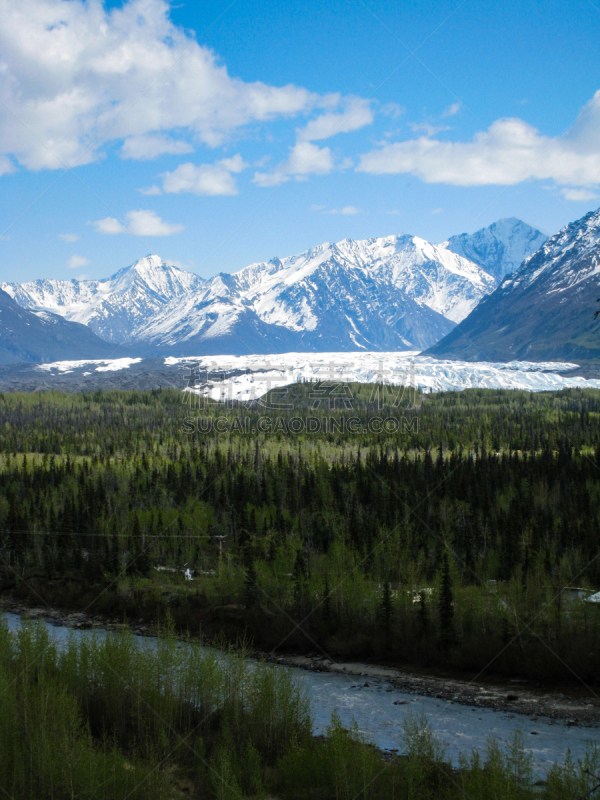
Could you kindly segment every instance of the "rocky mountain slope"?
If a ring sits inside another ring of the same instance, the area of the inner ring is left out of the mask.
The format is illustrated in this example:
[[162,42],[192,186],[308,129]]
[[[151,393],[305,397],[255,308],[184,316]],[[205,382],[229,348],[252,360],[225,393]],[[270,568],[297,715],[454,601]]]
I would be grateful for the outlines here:
[[13,364],[27,362],[51,362],[64,359],[99,359],[109,357],[115,352],[115,346],[99,338],[85,325],[65,320],[59,316],[44,311],[34,312],[22,308],[5,292],[0,289],[0,364]]
[[439,357],[491,361],[562,359],[572,361],[600,359],[600,319],[594,320],[594,313],[598,308],[597,299],[600,295],[600,209],[568,225],[551,238],[534,254],[527,259],[519,272],[505,279],[499,288],[477,306],[473,312],[444,339],[430,349],[429,353]]

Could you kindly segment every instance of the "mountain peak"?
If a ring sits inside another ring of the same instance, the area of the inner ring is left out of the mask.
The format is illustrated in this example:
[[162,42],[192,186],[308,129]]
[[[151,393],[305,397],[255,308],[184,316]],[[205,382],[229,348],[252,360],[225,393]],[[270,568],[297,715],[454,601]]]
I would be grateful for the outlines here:
[[[252,264],[233,274],[221,274],[207,280],[166,262],[157,254],[148,254],[103,281],[37,281],[6,286],[21,306],[35,311],[46,310],[86,325],[103,338],[115,343],[134,339],[139,347],[191,353],[235,351],[256,348],[258,352],[284,352],[288,350],[421,349],[434,343],[461,321],[496,285],[496,280],[480,265],[447,247],[404,232],[383,237],[360,240],[346,238],[336,243],[324,242],[298,254]],[[503,231],[491,240],[507,240],[523,224],[517,220],[501,224]],[[526,256],[536,248],[524,246]]]
[[514,217],[507,217],[499,220],[484,228],[480,229],[473,234],[465,233],[452,237],[442,245],[449,250],[479,265],[491,274],[499,284],[508,275],[518,270],[525,259],[540,248],[548,238],[543,232]]
[[526,259],[517,273],[506,278],[498,289],[488,297],[456,328],[430,350],[433,355],[444,357],[467,358],[474,360],[503,361],[522,359],[541,361],[555,359],[572,361],[600,359],[600,343],[598,324],[594,317],[600,286],[600,209],[566,226],[546,241],[540,249]]
[[148,254],[148,255],[131,264],[131,268],[139,272],[143,272],[147,270],[154,269],[167,266],[166,262],[164,262],[160,256],[155,254]]

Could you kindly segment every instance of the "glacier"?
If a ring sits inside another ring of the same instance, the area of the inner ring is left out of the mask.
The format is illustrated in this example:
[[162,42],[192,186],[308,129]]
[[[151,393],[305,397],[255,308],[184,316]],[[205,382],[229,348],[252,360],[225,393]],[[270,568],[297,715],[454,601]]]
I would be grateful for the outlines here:
[[508,389],[540,392],[573,388],[600,389],[600,379],[590,379],[577,375],[568,375],[578,368],[576,363],[514,361],[509,363],[442,360],[412,352],[333,352],[329,353],[290,353],[265,356],[220,356],[189,358],[165,358],[165,364],[172,367],[195,366],[198,373],[207,374],[203,385],[185,387],[184,391],[209,397],[213,400],[253,401],[258,399],[269,391],[300,382],[375,383],[416,388],[425,393],[462,390],[471,388]]

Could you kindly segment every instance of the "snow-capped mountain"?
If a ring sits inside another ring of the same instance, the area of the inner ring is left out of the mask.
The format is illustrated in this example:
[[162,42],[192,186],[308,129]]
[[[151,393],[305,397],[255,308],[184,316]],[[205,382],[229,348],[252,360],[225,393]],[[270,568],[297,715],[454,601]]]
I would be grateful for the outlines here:
[[[48,311],[86,325],[108,342],[134,344],[139,354],[231,354],[302,351],[426,349],[442,338],[497,286],[496,279],[486,267],[486,257],[494,269],[527,251],[542,234],[516,220],[506,220],[477,233],[468,242],[465,234],[437,246],[415,236],[401,235],[358,241],[350,240],[320,245],[298,255],[252,264],[233,274],[220,274],[207,281],[150,255],[104,280],[69,281],[39,280],[21,284],[0,284],[24,309]],[[473,252],[476,262],[455,251],[459,240],[464,251]]]
[[506,278],[498,289],[483,301],[459,326],[429,351],[432,355],[467,359],[509,361],[513,359],[544,360],[551,359],[583,360],[600,358],[600,320],[594,320],[600,288],[600,209],[568,225],[551,238],[534,254],[527,259],[517,273]]
[[97,359],[109,357],[114,354],[115,346],[99,338],[86,326],[65,320],[59,316],[43,311],[33,312],[20,307],[6,292],[0,290],[0,364],[31,362],[47,362],[59,359],[77,359],[86,358]]
[[173,301],[149,322],[136,330],[134,340],[184,355],[201,352],[283,352],[291,350],[423,349],[450,331],[495,285],[494,279],[478,266],[447,250],[418,238],[406,235],[360,241],[344,240],[336,244],[326,243],[295,256],[253,264],[232,275],[219,275],[182,301]]
[[149,320],[170,301],[188,294],[203,285],[202,279],[192,273],[167,264],[155,255],[150,255],[121,270],[106,280],[38,280],[21,284],[1,283],[0,287],[12,297],[24,308],[32,310],[44,309],[63,316],[67,320],[87,325],[100,337],[111,342],[122,342],[138,327]]
[[488,227],[480,229],[473,234],[464,233],[453,237],[443,244],[449,250],[477,264],[494,276],[499,283],[508,275],[518,270],[523,261],[540,248],[548,238],[543,232],[513,217],[499,220]]

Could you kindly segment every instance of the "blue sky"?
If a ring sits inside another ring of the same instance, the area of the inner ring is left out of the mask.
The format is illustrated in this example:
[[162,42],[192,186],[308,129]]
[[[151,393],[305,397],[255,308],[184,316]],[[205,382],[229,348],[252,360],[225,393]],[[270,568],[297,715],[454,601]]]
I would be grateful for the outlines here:
[[395,2],[352,0],[346,2],[232,1],[167,4],[158,0],[101,3],[76,0],[7,0],[0,15],[0,251],[3,281],[45,277],[104,277],[152,251],[203,276],[238,269],[249,263],[298,252],[324,241],[412,233],[435,242],[515,215],[550,233],[600,204],[600,67],[598,56],[600,3],[595,2]]

